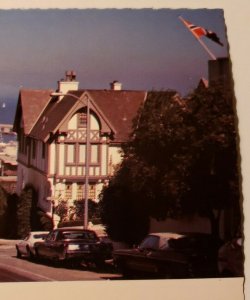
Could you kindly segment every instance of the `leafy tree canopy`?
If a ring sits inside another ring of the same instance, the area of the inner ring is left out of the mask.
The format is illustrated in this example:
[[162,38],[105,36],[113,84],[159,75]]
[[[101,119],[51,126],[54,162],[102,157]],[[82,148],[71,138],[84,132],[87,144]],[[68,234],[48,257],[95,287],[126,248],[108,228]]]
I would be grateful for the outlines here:
[[[110,186],[104,191],[101,202],[103,208],[102,212],[103,220],[110,234],[119,239],[127,240],[126,233],[121,230],[124,226],[124,219],[133,212],[134,220],[134,232],[141,216],[145,219],[152,217],[158,219],[169,217],[177,218],[182,215],[198,213],[209,217],[212,223],[214,219],[213,211],[222,209],[239,202],[239,193],[235,120],[231,102],[226,94],[222,92],[220,88],[212,88],[204,90],[197,90],[186,99],[181,99],[179,95],[174,91],[150,92],[143,106],[135,119],[130,139],[123,147],[124,158]],[[134,238],[140,240],[147,227],[143,222],[144,230],[138,230],[138,235]]]
[[0,216],[4,215],[6,211],[7,207],[8,194],[7,193],[4,188],[0,185]]

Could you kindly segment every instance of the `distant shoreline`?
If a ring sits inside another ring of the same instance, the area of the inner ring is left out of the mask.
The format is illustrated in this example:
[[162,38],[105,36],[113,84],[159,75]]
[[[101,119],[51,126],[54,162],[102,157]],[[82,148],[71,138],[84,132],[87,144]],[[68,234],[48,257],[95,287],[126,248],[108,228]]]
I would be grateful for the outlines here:
[[12,133],[13,134],[2,134],[3,142],[4,143],[8,143],[12,141],[16,142],[17,141],[17,137],[16,135]]

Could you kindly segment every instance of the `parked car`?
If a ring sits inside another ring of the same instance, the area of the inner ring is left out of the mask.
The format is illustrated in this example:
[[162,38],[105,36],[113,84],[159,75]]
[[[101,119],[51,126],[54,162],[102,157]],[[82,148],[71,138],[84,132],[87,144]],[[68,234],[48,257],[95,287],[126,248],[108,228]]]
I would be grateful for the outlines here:
[[242,238],[239,237],[227,242],[219,249],[218,258],[218,267],[220,275],[224,277],[243,277],[244,275],[244,259],[243,242]]
[[34,245],[34,243],[39,241],[41,242],[45,239],[49,232],[47,231],[35,231],[31,232],[22,240],[16,244],[16,249],[17,257],[21,258],[23,255],[28,257],[33,258],[35,254]]
[[39,242],[35,243],[34,247],[35,247],[36,256],[39,258],[44,258],[56,262],[62,262],[79,263],[83,261],[87,265],[95,263],[96,265],[100,265],[104,263],[106,259],[110,258],[112,250],[110,248],[108,244],[101,242],[101,241],[94,231],[76,228],[58,228],[51,231],[43,243]]
[[218,248],[220,244],[218,240],[207,234],[197,233],[152,233],[147,236],[137,248],[131,249],[117,250],[113,252],[114,264],[122,272],[125,277],[138,276],[147,276],[159,278],[200,278],[217,277],[217,258]]

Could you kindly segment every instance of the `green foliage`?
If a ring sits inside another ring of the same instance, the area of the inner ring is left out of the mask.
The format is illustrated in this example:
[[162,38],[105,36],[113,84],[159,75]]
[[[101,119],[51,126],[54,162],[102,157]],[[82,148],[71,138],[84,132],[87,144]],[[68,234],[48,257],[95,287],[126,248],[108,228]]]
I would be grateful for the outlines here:
[[[53,223],[51,217],[50,217],[44,212],[41,209],[37,208],[36,211],[36,216],[39,223],[39,228],[38,226],[36,230],[40,231],[40,230],[49,231],[53,229]],[[36,229],[33,229],[31,230],[35,230]]]
[[0,184],[0,216],[3,216],[4,215],[6,211],[7,205],[8,194],[2,186]]
[[153,92],[149,93],[143,109],[138,115],[130,141],[124,147],[124,160],[121,165],[121,169],[117,173],[119,182],[124,182],[132,191],[136,193],[138,198],[143,200],[143,204],[147,209],[149,216],[159,219],[165,219],[167,216],[172,217],[178,217],[181,213],[180,202],[183,194],[187,189],[185,182],[188,175],[188,171],[194,154],[189,151],[193,136],[194,129],[193,125],[186,122],[186,118],[185,103],[182,103],[177,93],[173,91],[167,91],[165,92]]
[[[91,199],[88,199],[88,217],[91,222],[94,218],[95,219],[99,218],[99,207],[98,203],[97,203]],[[74,203],[75,213],[75,219],[78,220],[83,220],[84,216],[85,206],[85,200],[76,200],[72,203]]]
[[32,185],[27,185],[23,189],[19,198],[17,202],[17,236],[21,238],[25,237],[30,231],[50,230],[53,229],[52,219],[47,214],[37,207],[37,203],[38,199],[37,193],[35,189]]
[[[68,206],[68,201],[66,200],[61,200],[57,206],[56,205],[54,213],[60,216],[60,223],[71,221],[79,221],[83,223],[85,207],[85,200],[74,200],[72,206]],[[92,199],[88,199],[88,218],[90,222],[96,223],[96,222],[100,217],[99,209],[99,205],[94,201]]]
[[68,210],[68,205],[66,200],[60,200],[58,204],[55,208],[54,213],[58,215],[59,217],[60,215],[60,222],[67,220]]
[[195,159],[192,164],[188,181],[189,191],[182,200],[182,208],[185,213],[197,212],[201,215],[206,216],[210,219],[213,232],[218,232],[220,217],[222,210],[233,210],[237,220],[233,223],[232,235],[236,233],[241,221],[241,216],[239,204],[240,200],[239,171],[237,145],[237,138],[235,114],[231,100],[227,93],[223,93],[221,89],[217,87],[198,93],[192,94],[189,100],[189,110],[190,118],[195,126],[196,142],[198,147],[195,150]]
[[5,230],[5,238],[12,239],[13,239],[17,238],[17,210],[18,196],[15,194],[8,194],[7,208],[6,213],[6,221],[7,219]]
[[7,210],[8,194],[2,186],[0,186],[0,236],[4,237],[6,231],[7,215]]
[[18,226],[17,233],[18,237],[22,238],[26,236],[31,230],[31,217],[32,199],[35,195],[35,191],[33,187],[29,185],[28,185],[22,190],[17,206],[17,220]]
[[[139,240],[146,231],[146,222],[142,221],[152,217],[158,219],[164,219],[168,217],[177,218],[184,215],[197,213],[210,218],[213,231],[218,229],[218,223],[220,215],[222,209],[227,209],[238,206],[239,200],[239,190],[237,156],[235,118],[230,99],[217,88],[211,88],[206,90],[196,91],[186,99],[181,99],[175,91],[149,92],[145,103],[134,122],[134,125],[130,140],[123,146],[124,158],[110,185],[104,192],[101,200],[103,221],[112,238],[127,242],[132,231],[135,236],[134,240]],[[144,225],[145,230],[137,230],[139,222]],[[134,224],[131,229],[130,224]]]
[[143,202],[143,198],[137,198],[136,194],[131,191],[128,186],[122,184],[118,186],[116,182],[110,184],[110,186],[104,190],[100,202],[100,206],[102,223],[105,225],[107,234],[115,241],[121,241],[125,242],[130,245],[137,244],[143,239],[148,232],[149,228],[149,220],[147,208],[145,207]]

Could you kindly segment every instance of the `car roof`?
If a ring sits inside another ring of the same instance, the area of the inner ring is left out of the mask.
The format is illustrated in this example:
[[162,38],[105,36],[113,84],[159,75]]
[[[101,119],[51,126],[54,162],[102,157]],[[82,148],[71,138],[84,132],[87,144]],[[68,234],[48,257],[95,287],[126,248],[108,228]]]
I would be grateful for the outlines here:
[[153,236],[157,236],[161,238],[170,238],[168,239],[172,238],[175,239],[180,238],[185,236],[186,235],[181,233],[165,232],[157,232],[155,233],[151,233],[148,235]]
[[69,231],[73,232],[71,231],[75,231],[78,232],[76,231],[87,232],[93,232],[95,233],[93,230],[80,228],[70,227],[60,227],[62,228],[57,228],[52,231]]

